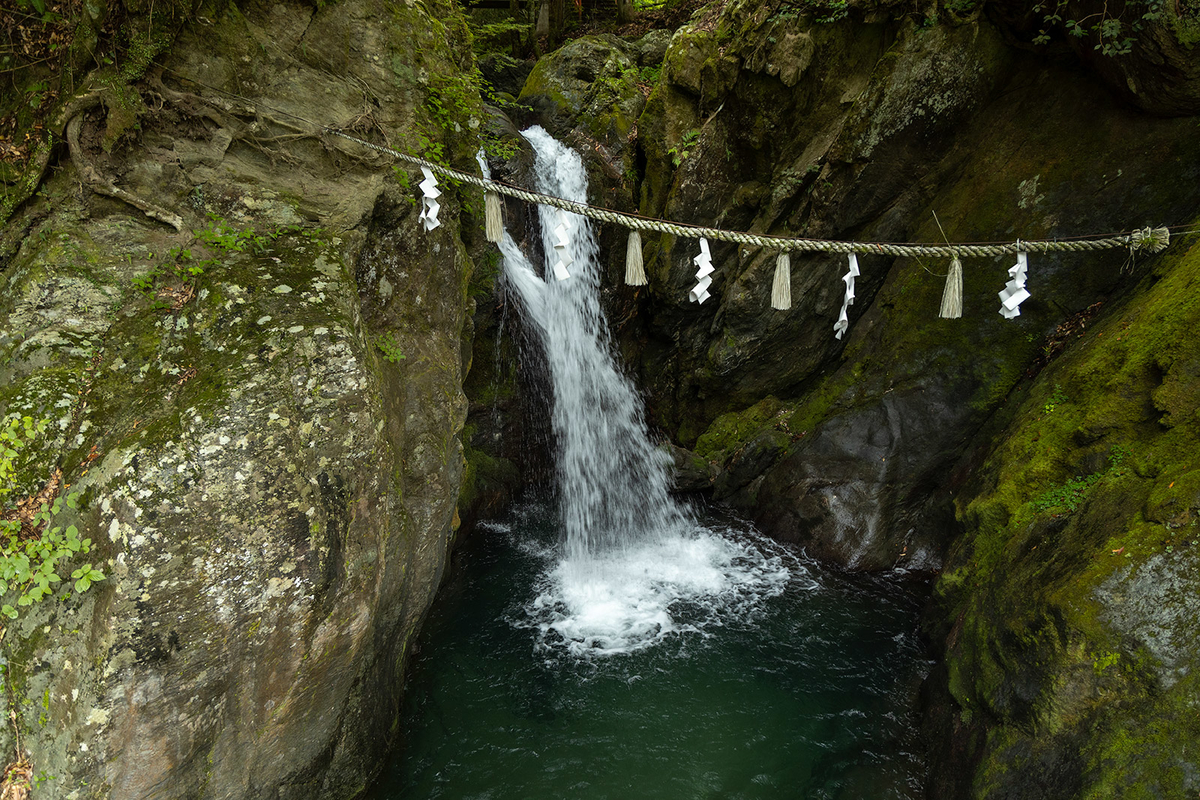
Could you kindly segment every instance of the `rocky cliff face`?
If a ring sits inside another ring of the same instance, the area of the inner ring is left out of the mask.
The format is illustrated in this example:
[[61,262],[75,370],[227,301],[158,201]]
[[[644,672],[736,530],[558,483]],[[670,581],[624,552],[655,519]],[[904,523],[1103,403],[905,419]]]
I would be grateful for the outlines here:
[[[924,26],[908,19],[819,21],[784,9],[730,2],[721,14],[677,33],[640,128],[647,161],[642,210],[721,226],[831,238],[899,241],[980,241],[1116,230],[1151,221],[1186,221],[1196,199],[1189,180],[1200,164],[1184,143],[1191,120],[1153,118],[1126,109],[1096,80],[1071,63],[1015,51],[986,14]],[[801,542],[817,554],[859,567],[936,566],[947,530],[946,475],[967,441],[1032,365],[1058,322],[1125,288],[1125,253],[1034,257],[1030,299],[1015,322],[1000,318],[996,298],[1011,263],[984,259],[965,262],[963,320],[936,320],[946,263],[864,256],[849,333],[842,342],[831,335],[842,298],[844,259],[824,256],[793,257],[793,310],[774,313],[767,303],[775,254],[747,248],[717,247],[717,302],[695,308],[684,301],[692,269],[689,243],[664,240],[656,246],[656,281],[648,307],[645,370],[662,421],[727,471],[717,490],[778,535]],[[747,425],[747,410],[766,395],[781,401],[770,417]]]
[[[576,132],[591,131],[607,153],[626,153],[625,168],[635,167],[643,213],[729,229],[871,241],[1000,241],[1105,232],[1191,219],[1200,161],[1187,143],[1193,119],[1147,115],[1127,106],[1065,50],[1036,53],[1015,46],[1021,34],[998,8],[920,19],[877,10],[866,15],[803,13],[785,4],[732,2],[712,5],[672,37],[657,82],[636,124],[638,149],[628,153],[630,122],[611,123],[637,100],[630,76],[638,46],[600,39],[572,44],[536,67],[522,97],[549,99]],[[1037,255],[1032,260],[1029,299],[1014,322],[995,313],[1012,258],[966,260],[964,319],[947,322],[936,317],[948,264],[862,255],[849,335],[838,341],[832,328],[842,302],[845,257],[792,254],[792,310],[778,313],[768,304],[776,253],[715,243],[715,297],[703,306],[687,303],[695,241],[647,237],[646,256],[652,284],[633,300],[614,292],[618,318],[641,320],[622,329],[621,347],[648,387],[653,417],[683,444],[720,466],[714,494],[746,510],[775,535],[802,543],[814,554],[860,568],[937,567],[950,533],[952,482],[945,479],[965,446],[1023,378],[1043,365],[1060,322],[1132,287],[1126,252]],[[607,95],[572,90],[576,75],[606,75]],[[1184,75],[1172,86],[1176,95],[1190,85]]]
[[[945,640],[945,694],[934,702],[939,758],[931,796],[1025,797],[1187,797],[1200,790],[1200,730],[1195,707],[1200,646],[1197,567],[1200,556],[1200,373],[1195,334],[1199,311],[1193,291],[1200,276],[1200,252],[1194,235],[1177,242],[1126,297],[1116,300],[1102,319],[1071,331],[1071,347],[999,413],[991,443],[964,460],[978,462],[956,503],[963,529],[938,580],[928,624],[936,640]],[[978,762],[970,771],[956,757]]]
[[[14,727],[41,783],[38,798],[342,798],[354,796],[378,770],[395,720],[406,646],[439,581],[455,528],[466,403],[461,389],[469,361],[470,206],[481,198],[446,190],[441,227],[427,234],[418,226],[410,175],[394,176],[387,159],[322,133],[298,117],[471,165],[483,108],[468,80],[470,51],[461,19],[450,5],[363,1],[318,6],[284,3],[205,6],[190,18],[143,82],[94,75],[78,94],[121,91],[137,120],[109,141],[119,103],[83,102],[57,168],[8,223],[0,300],[0,414],[46,421],[46,430],[20,451],[11,500],[38,492],[56,466],[79,505],[55,518],[92,540],[88,559],[106,576],[81,595],[62,588],[5,623],[2,653],[7,704],[16,717],[0,734],[0,750],[14,752]],[[94,193],[88,170],[125,193]]]
[[[745,510],[767,531],[827,560],[860,569],[910,568],[939,574],[927,629],[945,658],[927,688],[936,764],[932,797],[1189,796],[1200,774],[1191,676],[1197,651],[1194,580],[1196,409],[1193,241],[1185,237],[1159,258],[1119,251],[1031,256],[1028,300],[1015,321],[996,313],[1012,258],[965,260],[963,319],[937,320],[947,263],[865,256],[845,340],[832,336],[843,293],[844,258],[792,255],[792,310],[778,313],[768,306],[775,253],[714,244],[715,296],[701,307],[686,302],[697,244],[665,236],[645,242],[650,287],[609,296],[622,321],[619,346],[644,387],[653,419],[713,467],[712,494]],[[731,229],[870,241],[1002,241],[1195,223],[1200,157],[1194,149],[1196,10],[1182,4],[1132,30],[1130,52],[1111,53],[1102,30],[1065,38],[1019,3],[949,4],[917,16],[880,8],[732,2],[712,4],[674,35],[637,127],[637,147],[631,154],[642,213]],[[549,98],[571,127],[594,134],[610,153],[623,147],[603,134],[622,102],[615,83],[607,101],[568,91],[575,64],[550,77],[534,72],[523,95]],[[633,62],[630,46],[577,46],[590,65]],[[1107,11],[1082,2],[1063,11],[1076,20]],[[692,479],[706,471],[677,450]]]

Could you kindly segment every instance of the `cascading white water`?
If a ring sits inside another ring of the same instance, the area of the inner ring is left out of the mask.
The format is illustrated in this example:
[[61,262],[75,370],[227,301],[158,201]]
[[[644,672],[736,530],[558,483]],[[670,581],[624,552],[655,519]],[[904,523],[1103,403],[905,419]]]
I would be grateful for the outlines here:
[[[723,610],[744,609],[762,597],[778,593],[789,576],[782,554],[764,555],[758,549],[702,528],[669,494],[668,456],[651,444],[636,390],[613,362],[607,325],[599,303],[598,246],[587,219],[542,205],[540,221],[547,261],[555,261],[559,225],[566,228],[569,279],[555,279],[552,263],[541,278],[506,231],[500,246],[507,276],[543,343],[554,393],[552,419],[557,448],[556,459],[563,548],[542,583],[540,595],[527,607],[530,624],[541,631],[543,644],[565,643],[572,652],[606,654],[644,647],[675,631],[692,630],[719,619]],[[578,202],[587,202],[586,174],[580,156],[536,126],[523,133],[535,152],[538,191]],[[681,606],[691,609],[687,622],[678,619]]]
[[[668,493],[667,456],[651,445],[642,416],[640,399],[630,381],[617,369],[609,350],[609,333],[599,304],[598,245],[586,219],[542,205],[539,209],[546,254],[554,253],[555,229],[562,223],[567,230],[570,279],[547,281],[538,319],[554,386],[553,427],[557,441],[557,473],[567,553],[572,558],[601,555],[674,532],[689,524]],[[586,175],[579,155],[559,143],[539,127],[524,134],[534,147],[538,191],[575,201],[587,203]]]

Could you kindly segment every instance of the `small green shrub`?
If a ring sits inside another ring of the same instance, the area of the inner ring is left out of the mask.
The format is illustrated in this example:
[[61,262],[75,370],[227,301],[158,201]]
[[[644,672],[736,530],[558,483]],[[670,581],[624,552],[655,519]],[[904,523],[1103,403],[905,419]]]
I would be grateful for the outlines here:
[[[52,524],[65,506],[74,510],[78,497],[77,493],[45,503],[32,517],[32,529],[40,532],[32,536],[22,533],[22,522],[11,513],[8,500],[15,490],[15,463],[24,448],[47,429],[48,420],[34,421],[32,417],[12,415],[0,425],[0,499],[12,518],[0,519],[0,614],[11,620],[19,616],[19,608],[31,606],[53,593],[55,585],[63,581],[57,571],[62,563],[77,555],[87,555],[91,549],[91,539],[79,537],[79,530],[73,525],[64,527]],[[105,579],[105,575],[90,562],[71,572],[76,592],[83,593],[94,583]]]
[[[148,295],[153,292],[160,278],[170,275],[192,284],[209,270],[220,264],[219,254],[251,252],[256,255],[264,255],[269,251],[274,240],[285,234],[297,233],[312,241],[317,241],[323,232],[320,228],[304,228],[298,225],[282,226],[263,233],[251,228],[235,229],[217,215],[210,213],[208,227],[194,232],[190,244],[196,246],[195,252],[192,247],[177,246],[170,249],[163,260],[147,271],[131,279],[131,284],[135,290]],[[163,301],[155,301],[154,308],[171,308],[173,304]]]

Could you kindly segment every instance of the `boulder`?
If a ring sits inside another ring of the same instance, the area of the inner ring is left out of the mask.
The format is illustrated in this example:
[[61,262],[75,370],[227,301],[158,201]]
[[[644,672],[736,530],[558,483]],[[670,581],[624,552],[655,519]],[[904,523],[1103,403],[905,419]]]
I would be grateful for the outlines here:
[[562,118],[559,128],[563,131],[575,129],[601,144],[615,156],[626,152],[629,137],[645,104],[645,97],[638,87],[638,48],[612,34],[582,36],[539,60],[526,81],[519,98],[521,102],[539,104]]
[[672,459],[674,473],[672,483],[674,490],[680,492],[693,492],[710,490],[717,474],[716,465],[699,456],[693,452],[667,442],[665,446]]

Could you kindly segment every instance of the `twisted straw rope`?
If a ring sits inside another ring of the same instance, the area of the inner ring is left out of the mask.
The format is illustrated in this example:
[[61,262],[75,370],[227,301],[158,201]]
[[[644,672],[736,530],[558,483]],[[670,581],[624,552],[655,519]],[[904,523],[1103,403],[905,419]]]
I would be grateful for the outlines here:
[[[403,162],[428,169],[435,174],[532,203],[551,206],[597,220],[640,231],[654,231],[689,238],[708,238],[780,251],[873,254],[907,257],[920,256],[980,257],[1013,254],[1020,252],[1080,252],[1119,248],[1159,252],[1169,244],[1169,229],[1148,227],[1112,236],[1061,241],[1037,240],[995,244],[961,244],[927,245],[838,241],[753,234],[671,222],[626,214],[571,201],[486,179],[397,151],[389,147],[374,144],[282,109],[270,109],[277,113],[294,118],[319,130],[393,157]],[[202,82],[163,66],[164,70],[218,93],[244,101],[252,107],[259,104],[241,95]]]
[[373,150],[390,155],[406,163],[426,168],[438,175],[535,204],[547,205],[596,220],[642,231],[653,231],[689,238],[705,238],[787,252],[807,252],[873,254],[903,257],[923,256],[978,257],[997,256],[1022,252],[1082,252],[1116,248],[1145,249],[1155,252],[1165,247],[1169,234],[1166,228],[1147,228],[1101,238],[1066,241],[1039,240],[997,244],[951,244],[941,245],[853,242],[787,237],[732,231],[635,216],[568,200],[483,178],[397,151],[392,148],[371,143],[325,126],[324,131]]

